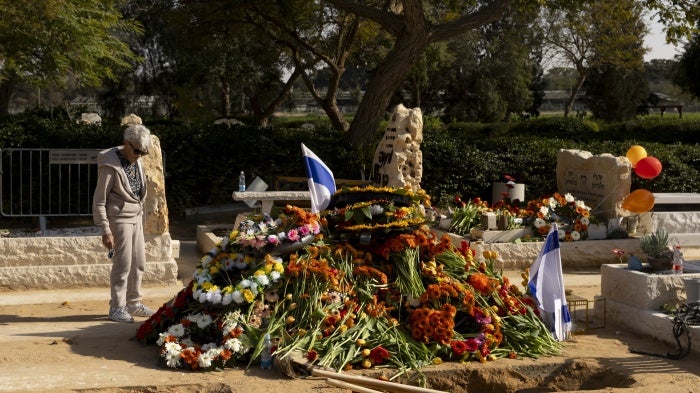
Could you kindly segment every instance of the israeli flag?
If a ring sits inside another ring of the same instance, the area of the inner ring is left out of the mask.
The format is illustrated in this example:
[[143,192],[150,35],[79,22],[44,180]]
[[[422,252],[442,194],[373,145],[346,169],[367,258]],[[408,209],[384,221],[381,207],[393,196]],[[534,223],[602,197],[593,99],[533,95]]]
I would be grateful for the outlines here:
[[545,324],[550,330],[556,340],[561,341],[566,340],[570,335],[572,325],[571,318],[566,300],[563,279],[558,229],[555,222],[551,228],[536,260],[530,269],[528,286],[530,293],[536,300]]
[[308,176],[308,182],[311,199],[311,209],[312,213],[318,213],[323,210],[329,205],[331,196],[335,193],[336,187],[333,174],[329,168],[310,150],[302,143],[301,145],[303,154]]

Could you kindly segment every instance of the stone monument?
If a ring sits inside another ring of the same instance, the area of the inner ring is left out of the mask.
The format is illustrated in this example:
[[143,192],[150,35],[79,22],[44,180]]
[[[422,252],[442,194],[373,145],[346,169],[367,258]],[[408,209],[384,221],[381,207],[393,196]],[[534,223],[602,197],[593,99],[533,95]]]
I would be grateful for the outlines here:
[[588,151],[561,149],[557,153],[557,160],[556,171],[558,191],[563,194],[570,193],[576,198],[585,201],[587,205],[591,207],[593,214],[600,218],[609,219],[629,215],[627,211],[621,208],[621,203],[630,192],[631,184],[631,162],[625,157],[617,157],[607,153],[599,155],[594,155]]
[[372,170],[370,178],[376,185],[399,188],[409,187],[413,191],[419,190],[422,177],[422,154],[420,147],[422,140],[423,119],[420,108],[409,109],[400,104],[395,109],[386,128],[384,137],[375,151]]

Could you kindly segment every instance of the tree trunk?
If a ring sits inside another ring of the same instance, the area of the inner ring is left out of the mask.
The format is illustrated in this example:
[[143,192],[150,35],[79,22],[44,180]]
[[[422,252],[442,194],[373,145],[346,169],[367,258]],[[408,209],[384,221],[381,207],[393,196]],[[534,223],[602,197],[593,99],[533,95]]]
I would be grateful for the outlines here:
[[368,147],[373,143],[375,133],[384,115],[392,95],[400,86],[405,79],[412,66],[429,44],[429,36],[421,31],[412,35],[405,31],[398,36],[394,47],[385,60],[377,69],[367,85],[366,91],[348,131],[347,137],[350,143],[359,147]]
[[226,81],[222,81],[221,94],[221,106],[220,111],[221,117],[226,118],[230,116],[231,103],[230,98],[230,84]]
[[586,73],[579,73],[579,77],[577,79],[576,85],[573,87],[570,95],[566,102],[564,114],[564,117],[568,117],[572,110],[572,108],[577,96],[585,81],[586,77]]
[[9,106],[14,87],[14,82],[12,77],[8,79],[3,79],[0,83],[0,115],[9,115]]

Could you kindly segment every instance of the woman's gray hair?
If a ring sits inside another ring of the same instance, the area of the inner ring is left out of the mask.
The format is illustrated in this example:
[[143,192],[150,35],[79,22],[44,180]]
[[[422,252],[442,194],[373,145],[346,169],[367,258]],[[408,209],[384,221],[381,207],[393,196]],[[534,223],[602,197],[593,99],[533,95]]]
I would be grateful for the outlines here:
[[149,129],[142,125],[138,124],[133,124],[126,128],[124,132],[124,140],[131,142],[137,145],[136,147],[143,150],[148,151],[151,146],[151,135]]

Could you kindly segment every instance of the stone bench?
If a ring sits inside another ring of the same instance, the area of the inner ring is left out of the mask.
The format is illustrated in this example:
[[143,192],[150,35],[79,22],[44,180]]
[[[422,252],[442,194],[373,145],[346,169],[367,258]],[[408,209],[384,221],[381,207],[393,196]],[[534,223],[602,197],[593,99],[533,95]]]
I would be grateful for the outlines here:
[[655,201],[652,211],[640,215],[640,233],[652,233],[659,228],[665,229],[669,234],[670,241],[674,244],[680,244],[684,251],[686,259],[700,258],[700,193],[654,193]]
[[[276,176],[275,178],[273,191],[258,192],[244,191],[246,192],[235,191],[232,195],[234,200],[239,201],[250,202],[249,206],[258,201],[261,201],[261,211],[264,213],[270,213],[276,201],[295,201],[294,205],[304,208],[310,207],[310,195],[308,189],[308,178],[304,177]],[[351,187],[369,184],[369,182],[361,180],[345,179],[335,179],[336,187],[339,188],[346,186]]]

